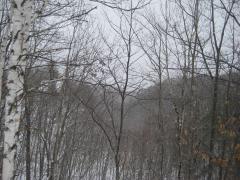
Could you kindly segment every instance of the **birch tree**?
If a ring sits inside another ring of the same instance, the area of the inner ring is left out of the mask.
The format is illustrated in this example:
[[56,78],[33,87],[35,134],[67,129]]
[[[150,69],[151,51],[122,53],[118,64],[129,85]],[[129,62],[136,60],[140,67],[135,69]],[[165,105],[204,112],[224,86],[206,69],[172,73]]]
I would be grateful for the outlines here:
[[14,179],[15,173],[15,161],[17,149],[18,139],[19,126],[21,118],[22,106],[21,108],[22,100],[24,95],[23,90],[24,77],[25,69],[27,58],[27,54],[29,35],[29,30],[31,25],[32,11],[32,0],[11,0],[11,18],[10,23],[11,31],[12,43],[10,51],[10,55],[8,64],[7,87],[8,92],[6,96],[5,113],[4,141],[4,154],[3,161],[2,180],[10,180]]

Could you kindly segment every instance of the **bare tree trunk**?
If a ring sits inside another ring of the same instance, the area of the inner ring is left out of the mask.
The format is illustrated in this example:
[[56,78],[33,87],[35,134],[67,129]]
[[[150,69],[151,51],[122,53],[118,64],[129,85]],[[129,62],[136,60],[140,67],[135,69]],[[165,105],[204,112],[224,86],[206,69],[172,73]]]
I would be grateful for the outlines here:
[[3,103],[2,98],[3,76],[4,68],[6,60],[6,55],[8,44],[8,33],[7,33],[9,29],[9,23],[6,25],[3,24],[7,21],[7,10],[5,10],[7,6],[7,1],[3,1],[3,0],[0,2],[0,6],[4,8],[2,10],[1,8],[1,13],[0,18],[1,16],[0,23],[0,108],[0,149],[0,179],[2,179],[2,172],[3,148],[3,126],[3,117],[4,115],[2,107]]
[[[217,121],[217,113],[218,93],[219,73],[221,53],[221,51],[223,40],[227,23],[228,23],[229,17],[229,13],[226,17],[221,31],[221,34],[219,42],[218,42],[216,34],[215,13],[214,4],[214,0],[211,0],[211,17],[213,41],[213,47],[215,48],[214,52],[215,68],[215,75],[213,83],[213,89],[212,108],[211,125],[210,142],[210,146],[209,150],[210,152],[210,156],[208,165],[209,167],[208,171],[209,171],[207,179],[210,180],[212,179],[213,171],[213,166],[211,162],[213,157],[214,149],[214,144],[215,134],[216,128],[215,128]],[[233,4],[232,4],[230,9],[232,10],[233,6]],[[216,49],[216,53],[215,51]]]
[[3,77],[4,65],[6,61],[6,53],[9,46],[8,45],[9,36],[8,38],[9,27],[9,23],[5,24],[6,23],[8,18],[7,17],[8,11],[6,7],[8,6],[8,5],[7,1],[1,1],[0,4],[1,7],[3,7],[3,9],[1,9],[1,13],[0,18],[1,16],[0,23],[0,103],[2,99],[2,87]]
[[119,159],[116,155],[115,157],[115,177],[116,175],[115,179],[117,180],[120,180],[120,170],[119,163]]
[[4,142],[4,154],[3,161],[2,180],[10,180],[14,179],[15,163],[16,154],[17,148],[19,129],[20,122],[22,109],[21,106],[23,98],[23,86],[26,63],[27,42],[28,40],[30,26],[32,13],[32,9],[31,0],[22,0],[14,1],[11,2],[11,9],[12,13],[11,20],[12,45],[11,49],[8,69],[7,86],[8,94],[6,95],[5,112]]
[[[3,44],[1,44],[0,53],[0,57],[1,55],[0,60],[0,103],[2,99],[2,83],[3,73],[4,67],[5,57],[5,53],[4,48],[5,50],[5,45]],[[3,42],[1,43],[6,43],[4,42]]]
[[30,112],[29,107],[30,109],[29,103],[27,98],[26,97],[25,104],[25,110],[26,126],[25,124],[26,130],[26,180],[31,180],[31,127]]
[[102,176],[101,180],[106,180],[107,173],[109,160],[110,154],[108,151],[106,159],[104,163],[104,165],[102,171]]
[[[3,74],[5,58],[5,53],[4,48],[5,50],[5,45],[1,44],[0,51],[0,57],[1,55],[0,60],[0,107],[3,107],[1,106],[2,104],[2,90]],[[0,137],[0,156],[1,158],[3,154],[3,128],[2,124],[3,120],[3,114],[1,108],[0,109]],[[2,176],[2,158],[0,160],[0,180]],[[2,43],[4,43],[3,41]]]

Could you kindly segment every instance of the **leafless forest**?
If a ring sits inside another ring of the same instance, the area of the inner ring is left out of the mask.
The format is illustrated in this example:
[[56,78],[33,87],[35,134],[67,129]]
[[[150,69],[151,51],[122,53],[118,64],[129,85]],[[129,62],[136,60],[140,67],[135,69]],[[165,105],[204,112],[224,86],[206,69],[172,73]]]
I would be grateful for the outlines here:
[[0,179],[5,180],[240,180],[240,0],[0,0]]

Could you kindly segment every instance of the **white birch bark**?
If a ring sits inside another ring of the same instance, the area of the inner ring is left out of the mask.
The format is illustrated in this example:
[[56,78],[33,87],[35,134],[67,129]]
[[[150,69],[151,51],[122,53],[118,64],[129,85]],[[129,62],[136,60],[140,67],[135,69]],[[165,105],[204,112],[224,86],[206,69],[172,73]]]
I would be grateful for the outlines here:
[[6,96],[5,113],[4,141],[4,154],[3,161],[2,180],[13,180],[15,175],[15,160],[17,148],[18,134],[22,108],[21,109],[21,105],[23,98],[23,91],[24,77],[26,62],[27,57],[25,55],[27,52],[27,44],[32,15],[32,4],[31,0],[11,0],[11,21],[10,23],[12,39],[12,43],[10,51],[10,56],[8,65],[7,88],[8,92]]

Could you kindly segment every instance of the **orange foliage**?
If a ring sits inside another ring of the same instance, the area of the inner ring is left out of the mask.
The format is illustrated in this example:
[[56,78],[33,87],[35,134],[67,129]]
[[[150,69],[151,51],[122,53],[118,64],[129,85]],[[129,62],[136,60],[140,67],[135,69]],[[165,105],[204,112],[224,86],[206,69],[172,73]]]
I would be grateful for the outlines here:
[[240,128],[240,118],[232,117],[231,118],[224,120],[219,120],[218,129],[217,129],[219,133],[220,134],[227,137],[232,138],[236,138],[239,132],[238,133],[238,128]]
[[[216,157],[212,157],[211,162],[212,163],[216,165],[217,166],[225,168],[228,166],[229,160],[227,159],[223,159]],[[210,157],[208,153],[205,152],[195,151],[195,155],[201,159],[207,161],[209,161]]]

